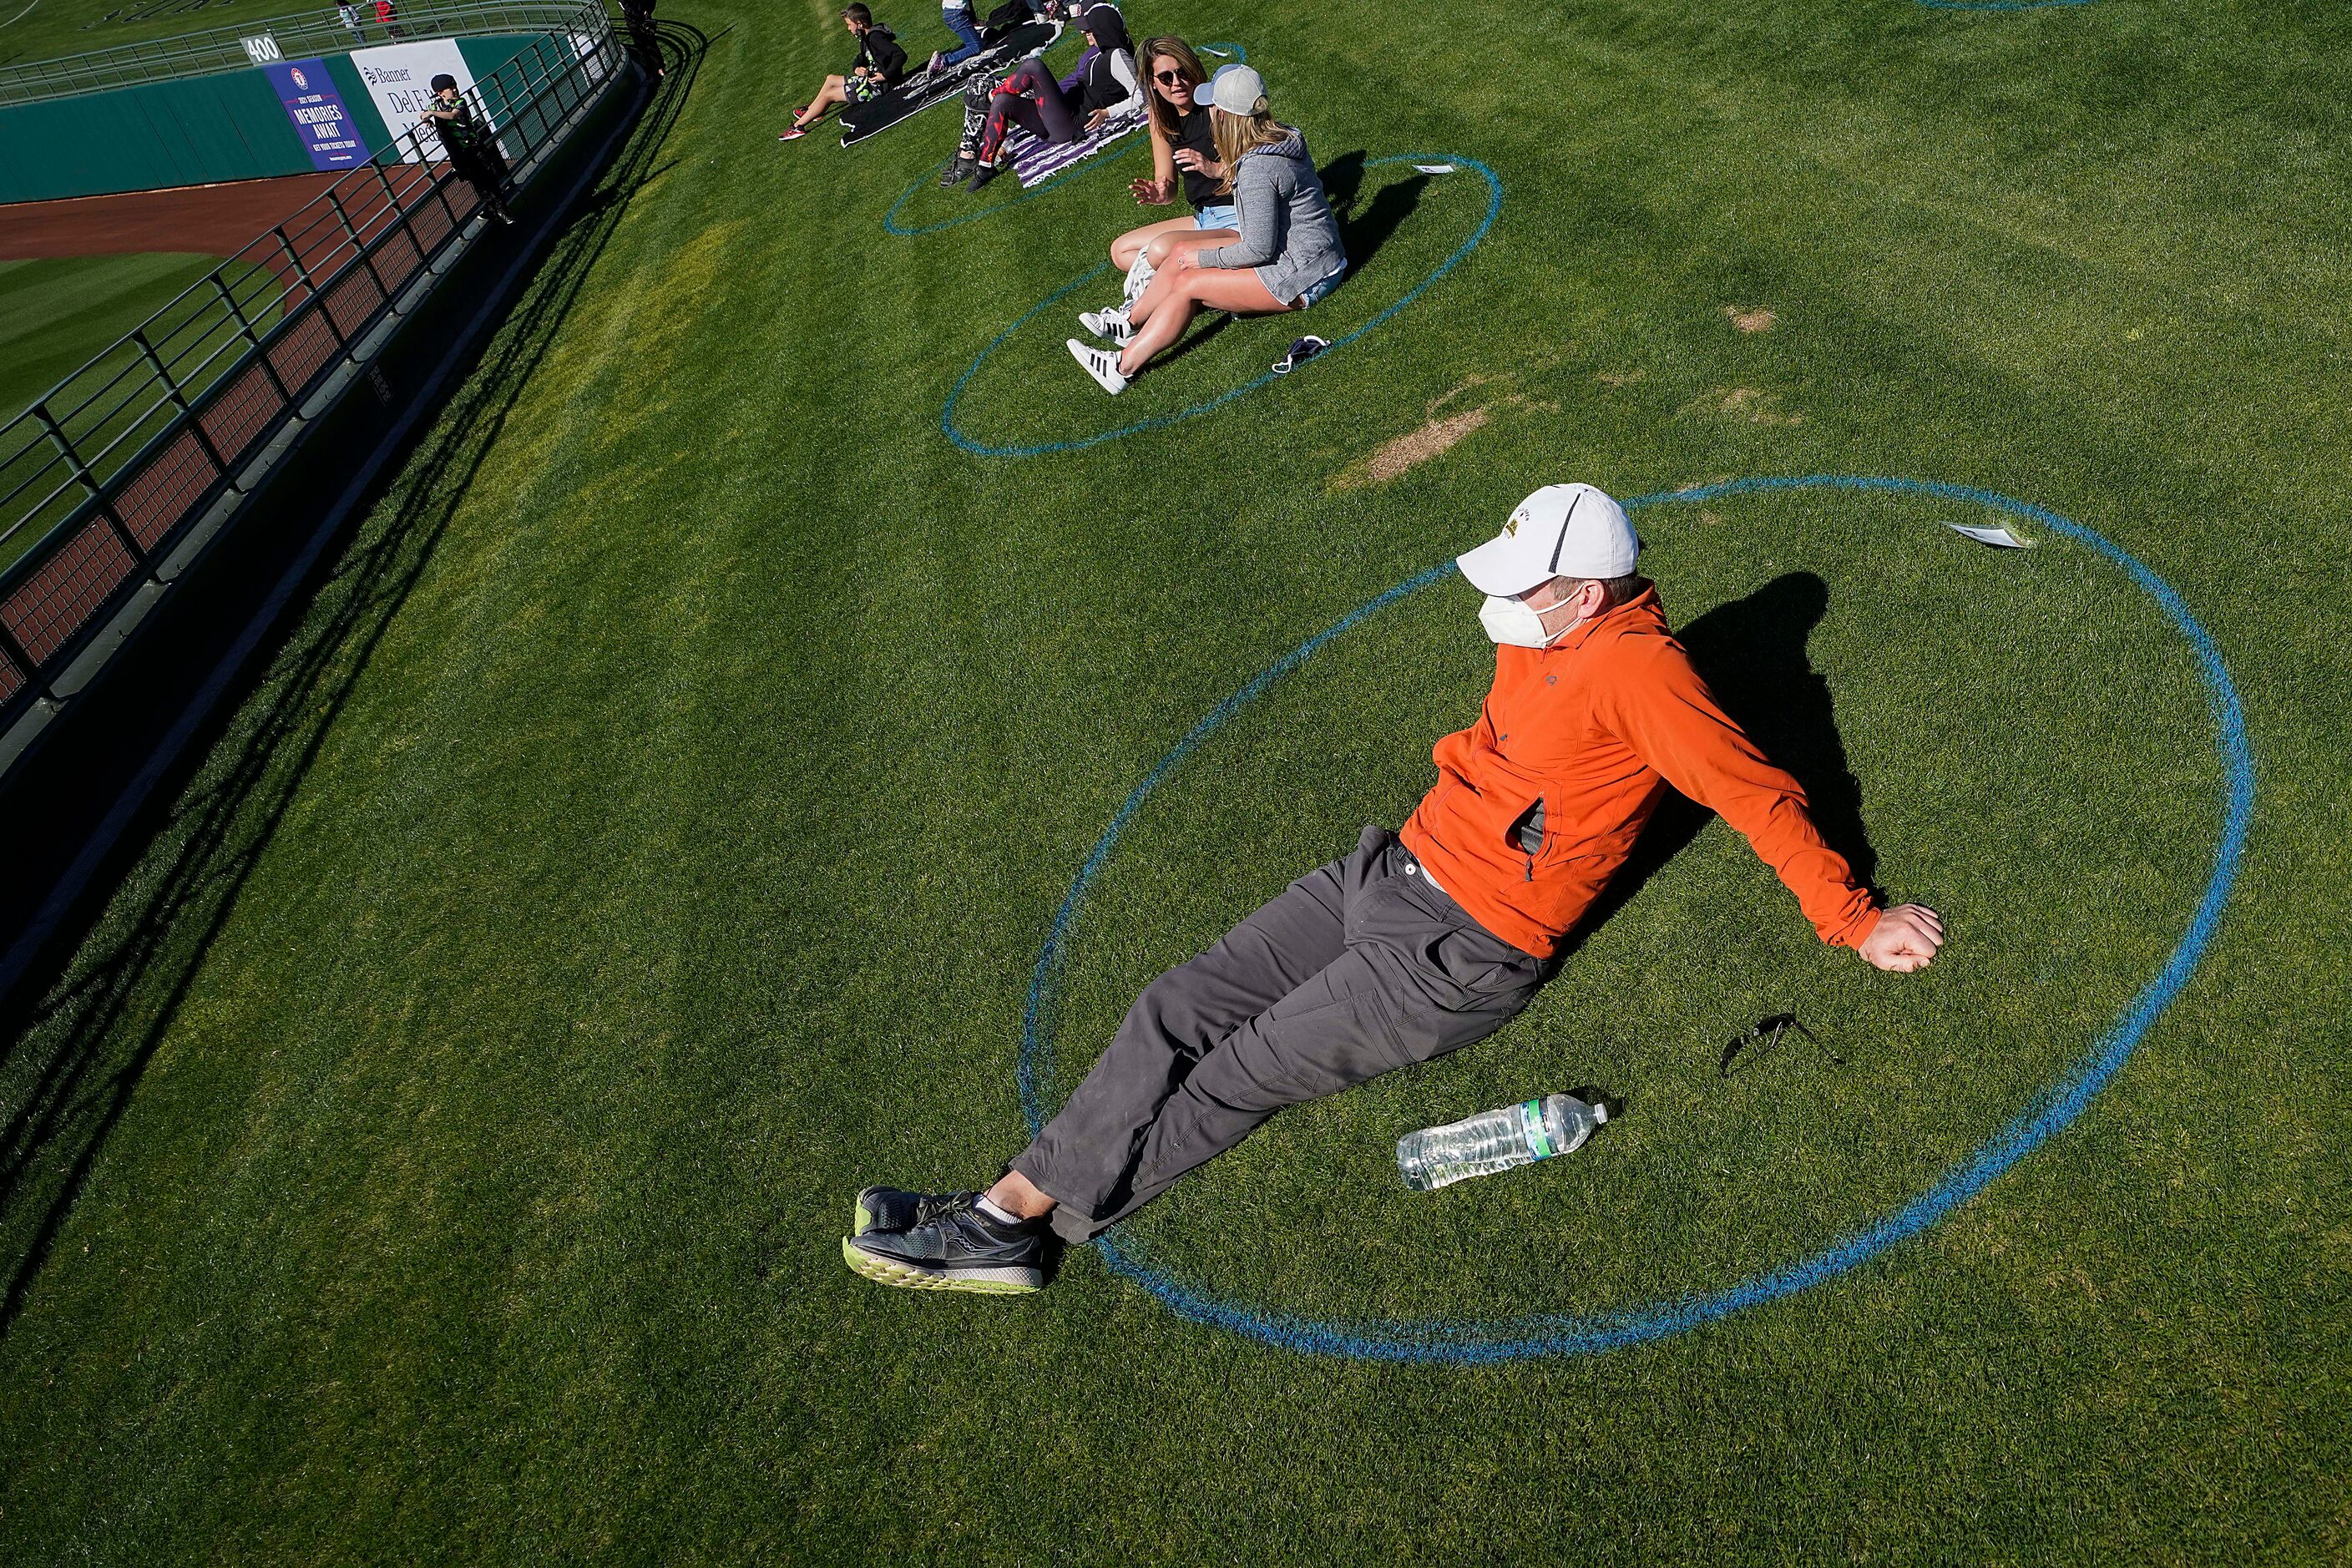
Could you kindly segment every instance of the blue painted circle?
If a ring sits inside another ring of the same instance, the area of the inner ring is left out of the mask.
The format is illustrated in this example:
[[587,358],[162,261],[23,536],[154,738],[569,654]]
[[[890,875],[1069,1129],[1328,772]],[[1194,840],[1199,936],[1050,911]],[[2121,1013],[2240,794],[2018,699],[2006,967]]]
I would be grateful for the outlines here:
[[[1617,1312],[1537,1315],[1486,1323],[1437,1320],[1352,1323],[1272,1313],[1188,1286],[1134,1257],[1108,1232],[1095,1243],[1113,1272],[1140,1286],[1178,1316],[1299,1352],[1390,1362],[1475,1363],[1607,1351],[1665,1337],[1825,1282],[1928,1229],[2075,1119],[2113,1077],[2194,972],[2211,941],[2234,885],[2252,807],[2254,777],[2242,705],[2217,647],[2173,588],[2135,557],[2100,533],[2039,506],[1977,487],[1895,478],[1814,475],[1739,479],[1629,500],[1626,508],[1696,503],[1729,495],[1823,488],[1929,496],[2004,510],[2091,548],[2118,566],[2156,602],[2191,647],[2204,678],[2226,779],[2224,819],[2210,874],[2188,930],[2165,964],[2105,1033],[2016,1117],[1919,1195],[1813,1255],[1711,1293],[1688,1295]],[[1066,892],[1036,961],[1025,1008],[1017,1079],[1024,1113],[1034,1135],[1045,1122],[1042,1089],[1052,1069],[1052,987],[1085,894],[1153,789],[1221,726],[1339,635],[1454,572],[1450,561],[1392,588],[1304,642],[1212,710],[1158,763],[1116,814]]]
[[[1104,263],[1071,280],[1028,310],[982,349],[958,378],[940,415],[942,432],[958,447],[977,456],[1020,458],[1079,450],[1206,414],[1280,378],[1270,371],[1244,384],[1183,408],[1089,437],[1032,446],[993,447],[972,439],[956,426],[954,416],[965,387],[987,359],[1026,323],[1109,268]],[[1402,163],[1444,162],[1476,172],[1485,179],[1490,194],[1486,209],[1470,237],[1409,292],[1350,332],[1330,343],[1307,369],[1370,332],[1409,305],[1459,264],[1483,240],[1498,216],[1504,198],[1499,177],[1483,163],[1450,153],[1409,153],[1367,161],[1366,169]]]
[[[935,181],[944,163],[931,169],[906,187],[886,213],[882,225],[887,232],[898,237],[918,237],[934,234],[983,219],[1040,195],[1081,174],[1110,163],[1139,147],[1149,145],[1149,130],[1139,137],[1129,141],[1113,152],[1090,158],[1013,197],[932,224],[912,228],[901,226],[897,220],[901,208],[919,192],[927,181]],[[1219,42],[1202,47],[1212,52],[1223,50],[1232,58],[1218,64],[1245,62],[1247,50],[1238,43]]]

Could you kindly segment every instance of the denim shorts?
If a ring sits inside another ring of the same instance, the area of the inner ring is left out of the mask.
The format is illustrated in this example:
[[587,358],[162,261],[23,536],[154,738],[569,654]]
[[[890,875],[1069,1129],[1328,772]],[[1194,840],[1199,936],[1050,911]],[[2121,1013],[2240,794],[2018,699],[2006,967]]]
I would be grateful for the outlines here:
[[1343,266],[1310,286],[1300,294],[1294,308],[1303,310],[1317,304],[1337,288],[1345,276],[1347,268]]
[[1210,205],[1198,210],[1193,216],[1198,230],[1237,229],[1239,224],[1236,205],[1226,204]]

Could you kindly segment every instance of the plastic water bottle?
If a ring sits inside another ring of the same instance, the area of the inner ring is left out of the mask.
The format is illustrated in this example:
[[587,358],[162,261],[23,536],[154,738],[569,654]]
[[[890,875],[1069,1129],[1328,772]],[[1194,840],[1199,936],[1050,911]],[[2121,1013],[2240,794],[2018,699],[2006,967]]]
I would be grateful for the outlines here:
[[1575,1151],[1609,1117],[1606,1102],[1591,1103],[1570,1094],[1556,1094],[1482,1113],[1454,1123],[1414,1131],[1398,1141],[1398,1162],[1405,1182],[1412,1190],[1426,1191]]

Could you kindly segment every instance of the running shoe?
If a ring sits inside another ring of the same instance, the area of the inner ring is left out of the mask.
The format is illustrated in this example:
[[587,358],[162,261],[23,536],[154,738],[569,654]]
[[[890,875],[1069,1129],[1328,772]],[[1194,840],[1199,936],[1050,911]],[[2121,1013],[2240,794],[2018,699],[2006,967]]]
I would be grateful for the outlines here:
[[796,126],[777,137],[780,142],[789,142],[802,138],[808,134],[805,129]]
[[947,1212],[929,1221],[902,1231],[869,1230],[844,1239],[843,1253],[849,1268],[871,1281],[898,1288],[1003,1294],[1032,1292],[1044,1287],[1053,1232],[1044,1220],[1000,1223],[977,1209],[977,1192],[955,1194]]
[[1094,348],[1076,340],[1066,340],[1066,345],[1075,359],[1109,395],[1116,395],[1127,389],[1130,378],[1120,373],[1118,354]]
[[977,166],[976,160],[960,152],[949,163],[943,171],[939,181],[940,189],[953,188],[963,184]]
[[853,1235],[873,1230],[900,1231],[930,1222],[949,1213],[963,1194],[921,1194],[877,1185],[863,1188],[856,1200]]
[[976,193],[995,177],[1005,166],[1003,162],[977,163],[963,186],[967,191]]
[[1127,308],[1123,305],[1091,312],[1083,312],[1077,317],[1082,326],[1096,336],[1116,345],[1124,346],[1136,335],[1136,330],[1129,322]]

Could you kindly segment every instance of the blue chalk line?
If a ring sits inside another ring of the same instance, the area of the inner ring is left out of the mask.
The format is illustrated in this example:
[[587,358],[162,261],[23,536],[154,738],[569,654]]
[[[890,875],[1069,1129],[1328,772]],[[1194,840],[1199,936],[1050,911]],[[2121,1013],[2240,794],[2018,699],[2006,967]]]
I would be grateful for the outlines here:
[[[882,223],[887,232],[898,237],[919,237],[944,231],[983,219],[1040,195],[1078,175],[1108,164],[1150,142],[1148,125],[1139,136],[1107,154],[1097,154],[1013,197],[930,225],[912,228],[901,226],[897,220],[901,208],[920,191],[927,181],[935,181],[944,163],[918,177],[900,195],[886,214]],[[1228,51],[1234,64],[1247,60],[1247,50],[1238,43],[1221,42],[1203,46],[1206,49]]]
[[[1203,415],[1280,378],[1270,371],[1245,384],[1193,405],[1090,437],[1030,446],[994,447],[975,440],[958,429],[953,416],[966,386],[987,359],[1032,320],[1108,268],[1106,262],[1064,285],[1018,319],[980,352],[956,381],[940,416],[942,432],[960,448],[978,456],[1019,458],[1078,450]],[[1472,236],[1413,289],[1350,332],[1334,341],[1311,363],[1318,364],[1343,347],[1361,338],[1407,307],[1461,262],[1486,237],[1502,209],[1503,187],[1498,176],[1482,162],[1452,154],[1409,153],[1367,161],[1366,169],[1401,163],[1445,162],[1477,172],[1487,183],[1489,196],[1486,209]]]
[[[2158,603],[2189,646],[2204,678],[2226,782],[2224,821],[2210,876],[2189,928],[2166,963],[2095,1044],[2005,1126],[1916,1198],[1810,1257],[1716,1291],[1684,1295],[1619,1312],[1537,1315],[1486,1322],[1442,1319],[1349,1323],[1270,1312],[1186,1285],[1135,1257],[1109,1232],[1095,1244],[1112,1271],[1144,1289],[1177,1316],[1297,1352],[1376,1361],[1470,1364],[1609,1351],[1669,1336],[1823,1283],[1934,1226],[2049,1138],[2071,1124],[2123,1066],[2143,1037],[2193,974],[2217,931],[2237,876],[2254,798],[2254,773],[2241,701],[2217,647],[2173,588],[2139,560],[2103,535],[2047,509],[1973,486],[1895,478],[1813,475],[1739,479],[1630,500],[1626,508],[1698,503],[1730,495],[1819,489],[1919,495],[2003,510],[2092,548],[2118,566]],[[1218,729],[1336,637],[1454,572],[1449,561],[1389,590],[1298,646],[1212,710],[1158,762],[1117,813],[1074,879],[1037,956],[1025,1008],[1016,1080],[1033,1135],[1046,1121],[1043,1085],[1052,1078],[1054,986],[1080,905],[1109,856],[1153,790]]]

